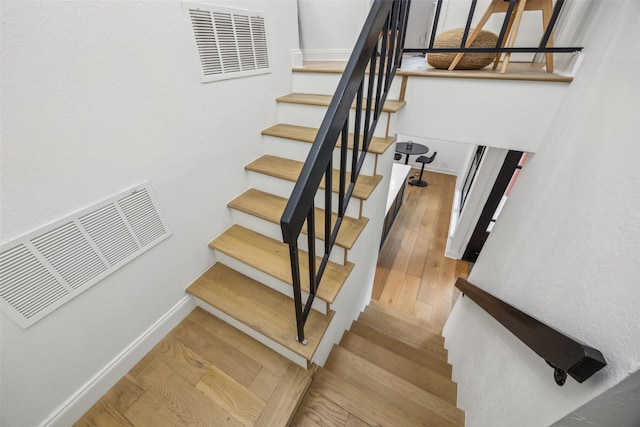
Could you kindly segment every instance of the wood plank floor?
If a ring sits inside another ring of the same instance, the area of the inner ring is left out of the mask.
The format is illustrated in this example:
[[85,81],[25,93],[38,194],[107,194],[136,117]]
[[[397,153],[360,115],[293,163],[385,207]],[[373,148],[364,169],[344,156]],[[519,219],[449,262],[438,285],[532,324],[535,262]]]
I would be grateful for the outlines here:
[[234,328],[217,319],[198,307],[190,314],[159,343],[88,411],[73,426],[81,426],[236,426],[271,425],[275,418],[278,425],[286,425],[304,391],[310,382],[313,371],[301,368]]
[[443,326],[459,293],[453,286],[457,276],[468,278],[469,268],[467,262],[446,258],[444,255],[455,188],[455,176],[425,171],[424,178],[429,184],[426,188],[408,186],[405,203],[400,211],[380,253],[377,266],[372,299],[418,318]]

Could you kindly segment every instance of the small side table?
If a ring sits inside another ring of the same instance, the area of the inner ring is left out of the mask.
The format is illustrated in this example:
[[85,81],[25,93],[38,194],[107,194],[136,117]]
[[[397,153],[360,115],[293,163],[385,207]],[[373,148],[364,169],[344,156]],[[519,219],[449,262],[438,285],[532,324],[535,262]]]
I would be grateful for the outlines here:
[[426,146],[421,144],[410,142],[401,142],[396,144],[395,151],[402,154],[406,154],[404,165],[408,164],[409,156],[412,155],[419,155],[427,153],[430,149]]

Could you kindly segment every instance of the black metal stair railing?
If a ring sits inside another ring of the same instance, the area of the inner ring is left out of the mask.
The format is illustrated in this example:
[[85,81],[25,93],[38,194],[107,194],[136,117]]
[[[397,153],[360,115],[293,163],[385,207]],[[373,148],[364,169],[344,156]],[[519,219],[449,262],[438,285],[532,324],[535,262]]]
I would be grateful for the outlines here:
[[[410,0],[375,0],[324,118],[281,218],[281,226],[284,242],[289,245],[297,327],[297,340],[305,344],[304,325],[319,286],[339,229],[356,182],[395,73],[401,61]],[[320,262],[316,263],[315,238],[314,198],[324,178],[325,191],[324,210],[324,253]],[[309,295],[303,307],[298,242],[306,220],[308,247]],[[337,220],[332,225],[332,189],[334,185],[333,153],[339,137],[341,141],[337,181]],[[353,127],[352,153],[350,162],[348,158],[350,122]],[[346,171],[350,165],[350,174]]]

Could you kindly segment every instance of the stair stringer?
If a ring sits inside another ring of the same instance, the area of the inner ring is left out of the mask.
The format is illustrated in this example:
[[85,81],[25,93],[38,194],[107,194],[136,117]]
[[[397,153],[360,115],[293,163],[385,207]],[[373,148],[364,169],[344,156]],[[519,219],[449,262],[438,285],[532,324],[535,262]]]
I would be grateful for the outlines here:
[[335,314],[311,361],[317,365],[323,366],[334,344],[339,343],[346,330],[348,330],[353,322],[370,302],[373,289],[373,285],[381,238],[392,165],[394,150],[389,149],[378,157],[379,173],[383,178],[369,198],[363,205],[363,216],[369,217],[369,222],[352,248],[349,252],[349,259],[355,266],[331,306]]

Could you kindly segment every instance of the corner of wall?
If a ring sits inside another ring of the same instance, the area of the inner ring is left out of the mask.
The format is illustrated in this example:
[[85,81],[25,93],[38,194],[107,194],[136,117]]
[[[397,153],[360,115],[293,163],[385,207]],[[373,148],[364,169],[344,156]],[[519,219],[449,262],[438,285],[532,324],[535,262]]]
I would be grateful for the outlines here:
[[71,425],[75,422],[123,376],[137,363],[165,336],[197,306],[192,296],[186,295],[175,305],[110,362],[74,394],[68,399],[43,422],[42,427],[62,427]]

